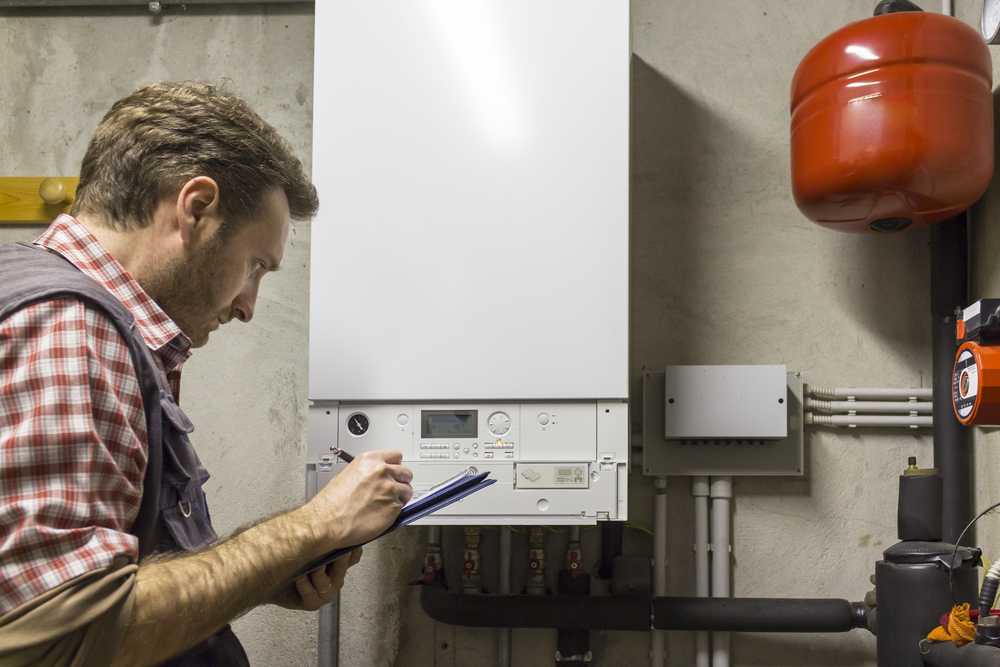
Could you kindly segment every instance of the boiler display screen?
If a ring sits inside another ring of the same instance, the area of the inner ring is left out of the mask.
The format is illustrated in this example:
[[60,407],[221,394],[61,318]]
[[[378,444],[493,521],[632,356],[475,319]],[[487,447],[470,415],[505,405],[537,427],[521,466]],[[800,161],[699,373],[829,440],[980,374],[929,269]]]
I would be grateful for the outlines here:
[[477,438],[477,410],[422,410],[421,438]]

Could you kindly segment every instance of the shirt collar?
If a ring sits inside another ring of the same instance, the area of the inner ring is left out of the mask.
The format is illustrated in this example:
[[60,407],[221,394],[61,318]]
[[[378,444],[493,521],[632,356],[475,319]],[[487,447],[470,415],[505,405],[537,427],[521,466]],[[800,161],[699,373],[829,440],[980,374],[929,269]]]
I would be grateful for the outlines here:
[[36,245],[59,254],[118,298],[133,315],[140,333],[148,346],[161,357],[168,372],[180,366],[191,355],[191,341],[176,324],[142,288],[139,284],[82,224],[70,215],[61,214],[35,242]]

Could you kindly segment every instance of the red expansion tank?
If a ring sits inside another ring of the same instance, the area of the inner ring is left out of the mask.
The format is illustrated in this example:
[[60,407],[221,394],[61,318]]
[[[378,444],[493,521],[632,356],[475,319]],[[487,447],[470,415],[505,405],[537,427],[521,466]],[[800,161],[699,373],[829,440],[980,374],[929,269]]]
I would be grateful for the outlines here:
[[991,53],[978,32],[960,20],[936,13],[900,12],[873,17],[849,24],[816,44],[800,62],[791,85],[791,162],[793,198],[804,215],[822,226],[848,232],[891,232],[938,223],[967,209],[986,191],[994,166],[992,78]]

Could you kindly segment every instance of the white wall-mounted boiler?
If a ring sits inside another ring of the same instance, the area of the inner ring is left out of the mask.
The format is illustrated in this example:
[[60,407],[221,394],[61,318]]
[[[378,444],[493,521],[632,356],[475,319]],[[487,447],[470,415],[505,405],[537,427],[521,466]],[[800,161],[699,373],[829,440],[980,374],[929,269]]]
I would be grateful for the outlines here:
[[628,397],[629,66],[631,53],[629,1],[625,0],[326,0],[316,3],[313,174],[322,205],[312,228],[308,486],[312,493],[344,467],[329,451],[335,445],[353,454],[388,447],[402,450],[418,492],[470,465],[490,471],[499,482],[424,521],[428,523],[584,523],[626,519],[629,446]]

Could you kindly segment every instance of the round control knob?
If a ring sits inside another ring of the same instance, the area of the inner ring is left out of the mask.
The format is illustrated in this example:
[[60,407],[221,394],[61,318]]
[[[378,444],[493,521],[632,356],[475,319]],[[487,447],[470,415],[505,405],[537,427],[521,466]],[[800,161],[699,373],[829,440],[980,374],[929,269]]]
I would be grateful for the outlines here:
[[502,436],[506,434],[510,428],[510,418],[505,412],[495,412],[488,418],[488,428],[493,435]]
[[549,415],[546,413],[540,413],[537,418],[539,423],[543,426],[549,424]]
[[397,418],[397,423],[401,426],[405,426],[409,420],[409,416],[406,414],[399,414]]

